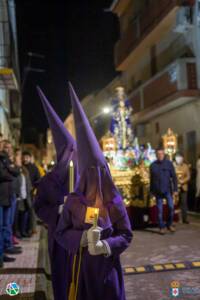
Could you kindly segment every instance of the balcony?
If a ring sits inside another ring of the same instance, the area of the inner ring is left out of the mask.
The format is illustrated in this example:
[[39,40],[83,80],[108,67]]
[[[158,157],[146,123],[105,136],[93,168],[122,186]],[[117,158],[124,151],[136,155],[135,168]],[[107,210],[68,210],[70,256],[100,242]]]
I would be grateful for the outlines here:
[[[145,51],[156,43],[166,32],[170,30],[175,20],[176,16],[176,12],[183,3],[181,0],[154,0],[150,7],[145,8],[129,25],[127,29],[115,46],[115,63],[117,71],[122,71],[126,70],[129,65],[134,63],[138,61]],[[188,0],[184,4],[192,5],[192,2]]]
[[13,90],[18,90],[19,88],[15,74],[13,69],[11,68],[1,68],[0,66],[0,88],[4,89]]
[[149,118],[153,117],[153,114],[161,113],[167,109],[172,109],[189,101],[196,99],[196,97],[200,96],[200,92],[197,87],[196,63],[194,58],[182,58],[184,59],[179,59],[172,63],[159,73],[143,84],[129,95],[130,102],[133,107],[135,116],[134,117],[134,122],[145,122]]

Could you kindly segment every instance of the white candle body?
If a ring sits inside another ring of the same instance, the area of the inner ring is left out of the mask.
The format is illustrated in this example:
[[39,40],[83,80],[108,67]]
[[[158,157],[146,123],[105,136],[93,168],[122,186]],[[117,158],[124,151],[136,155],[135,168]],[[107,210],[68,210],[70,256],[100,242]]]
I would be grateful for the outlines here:
[[74,168],[73,161],[70,161],[70,164],[69,169],[70,167],[69,174],[69,191],[71,194],[74,190]]

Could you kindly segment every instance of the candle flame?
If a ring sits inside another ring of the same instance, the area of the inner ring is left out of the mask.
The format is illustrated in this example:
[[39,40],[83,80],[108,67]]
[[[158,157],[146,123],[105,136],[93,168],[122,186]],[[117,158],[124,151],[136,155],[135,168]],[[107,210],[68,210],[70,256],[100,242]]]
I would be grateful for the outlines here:
[[72,160],[71,160],[69,165],[71,166],[69,167],[73,167],[73,165],[74,165]]

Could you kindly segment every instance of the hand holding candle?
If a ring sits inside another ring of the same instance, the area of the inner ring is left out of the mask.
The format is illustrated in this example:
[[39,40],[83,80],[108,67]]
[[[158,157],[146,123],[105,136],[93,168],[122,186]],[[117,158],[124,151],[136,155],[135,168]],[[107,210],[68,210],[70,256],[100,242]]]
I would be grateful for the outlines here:
[[89,229],[87,235],[89,245],[90,244],[95,244],[100,240],[101,228],[97,226],[98,220],[99,210],[100,209],[96,208],[94,210],[94,215],[93,226]]

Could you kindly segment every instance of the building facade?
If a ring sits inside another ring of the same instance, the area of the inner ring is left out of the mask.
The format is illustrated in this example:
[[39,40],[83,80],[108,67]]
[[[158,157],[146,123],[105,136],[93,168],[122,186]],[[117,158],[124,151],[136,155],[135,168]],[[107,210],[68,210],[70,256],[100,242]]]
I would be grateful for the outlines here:
[[19,72],[18,53],[16,26],[15,7],[14,0],[1,0],[0,3],[0,131],[4,137],[10,139],[14,144],[18,144],[20,138],[21,116],[21,107],[20,78]]
[[200,0],[186,0],[182,1],[178,0],[119,0],[115,0],[111,7],[112,12],[118,15],[120,26],[120,38],[115,47],[114,55],[116,70],[121,72],[121,84],[125,87],[134,110],[132,121],[135,127],[137,135],[141,143],[151,142],[154,148],[159,144],[161,137],[167,130],[170,126],[178,135],[179,149],[184,152],[188,160],[194,165],[197,156],[200,152],[200,49]]

